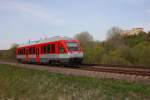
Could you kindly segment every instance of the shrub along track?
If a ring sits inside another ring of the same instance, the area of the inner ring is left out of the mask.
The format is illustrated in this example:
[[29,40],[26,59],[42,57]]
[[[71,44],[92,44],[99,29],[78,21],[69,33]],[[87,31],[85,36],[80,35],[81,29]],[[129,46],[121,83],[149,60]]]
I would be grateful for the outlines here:
[[60,73],[68,75],[83,76],[93,77],[98,78],[106,78],[121,79],[131,81],[142,81],[150,83],[150,69],[142,68],[137,68],[131,67],[133,68],[125,67],[126,68],[122,67],[114,66],[109,67],[108,65],[106,68],[106,65],[104,66],[93,64],[87,64],[71,66],[72,67],[66,66],[56,66],[56,65],[51,67],[51,66],[38,65],[28,64],[21,64],[13,62],[4,62],[0,61],[0,64],[8,64],[16,66],[30,69],[47,70],[50,72],[56,73]]

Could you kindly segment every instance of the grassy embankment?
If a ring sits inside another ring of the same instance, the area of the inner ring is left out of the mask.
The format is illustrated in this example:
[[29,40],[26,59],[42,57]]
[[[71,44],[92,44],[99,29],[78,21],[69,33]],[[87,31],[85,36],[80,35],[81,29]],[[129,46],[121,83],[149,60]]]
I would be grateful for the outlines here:
[[46,71],[42,71],[32,70],[20,68],[14,66],[6,65],[2,65],[1,63],[0,68],[0,99],[4,99],[12,98],[10,99],[29,100],[42,100],[40,99],[49,100],[66,100],[70,99],[77,100],[144,100],[142,99],[150,100],[150,85],[142,83],[131,83],[124,81],[108,79],[98,79],[83,77],[67,76],[60,74],[58,74],[50,73]]

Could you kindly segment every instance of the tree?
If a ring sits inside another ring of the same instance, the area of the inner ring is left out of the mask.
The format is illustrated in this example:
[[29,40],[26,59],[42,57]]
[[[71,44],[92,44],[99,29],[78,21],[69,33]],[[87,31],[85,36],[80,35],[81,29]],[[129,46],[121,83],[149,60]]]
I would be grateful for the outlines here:
[[9,49],[10,53],[10,58],[11,58],[15,59],[16,57],[16,49],[18,45],[19,44],[12,44],[11,48]]
[[115,48],[119,48],[126,47],[125,42],[124,44],[123,36],[121,35],[123,31],[122,30],[121,28],[117,27],[112,27],[112,28],[108,30],[107,35],[107,43],[105,44],[113,46]]
[[120,38],[120,36],[123,31],[121,28],[117,27],[112,27],[112,28],[108,30],[107,35],[107,40],[115,38],[115,39],[119,36]]
[[147,34],[146,38],[147,39],[145,40],[150,42],[150,30]]
[[88,32],[83,32],[76,34],[74,37],[74,38],[79,40],[81,44],[81,46],[85,48],[92,45],[93,40],[93,36],[89,34],[91,33]]
[[18,45],[19,44],[11,44],[13,45],[9,48],[11,49],[6,50],[2,55],[2,58],[9,59],[15,59],[16,57],[16,49]]

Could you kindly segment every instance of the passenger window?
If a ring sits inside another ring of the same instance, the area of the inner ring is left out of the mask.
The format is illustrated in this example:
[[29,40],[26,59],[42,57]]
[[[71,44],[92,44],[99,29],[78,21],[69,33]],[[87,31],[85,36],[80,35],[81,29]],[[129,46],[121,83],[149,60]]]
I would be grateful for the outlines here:
[[19,49],[19,55],[21,55],[21,49]]
[[25,48],[23,48],[23,54],[25,54]]
[[31,48],[29,48],[29,54],[31,54],[32,50],[31,52]]
[[20,50],[18,48],[18,55],[20,55]]
[[30,52],[31,52],[32,55],[32,47]]
[[31,55],[33,52],[32,47],[31,49]]
[[47,47],[47,53],[50,53],[50,44],[48,44]]
[[21,54],[21,48],[20,50],[20,56]]
[[21,53],[23,56],[23,49],[21,49]]
[[44,46],[44,53],[46,53],[47,49],[46,51],[46,46]]
[[22,47],[22,54],[24,54],[23,49]]
[[32,47],[32,54],[35,54],[35,47]]
[[20,50],[19,48],[18,53],[20,56]]
[[64,47],[61,46],[59,49],[60,54],[61,53],[64,53]]

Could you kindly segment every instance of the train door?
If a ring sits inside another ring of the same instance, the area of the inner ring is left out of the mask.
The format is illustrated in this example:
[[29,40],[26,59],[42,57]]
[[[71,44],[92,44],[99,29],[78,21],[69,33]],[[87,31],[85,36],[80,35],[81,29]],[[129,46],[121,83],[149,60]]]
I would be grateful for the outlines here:
[[29,59],[28,54],[29,56],[29,52],[27,47],[25,50],[25,63],[28,63]]
[[55,44],[51,44],[51,53],[54,54],[56,53],[56,45]]
[[39,65],[40,61],[39,52],[39,47],[36,47],[36,61]]
[[57,44],[53,43],[51,45],[51,50],[50,54],[51,52],[52,62],[55,62],[57,59],[56,49],[56,45]]
[[61,41],[58,46],[58,50],[59,54],[63,54],[66,53],[66,50],[64,45]]

